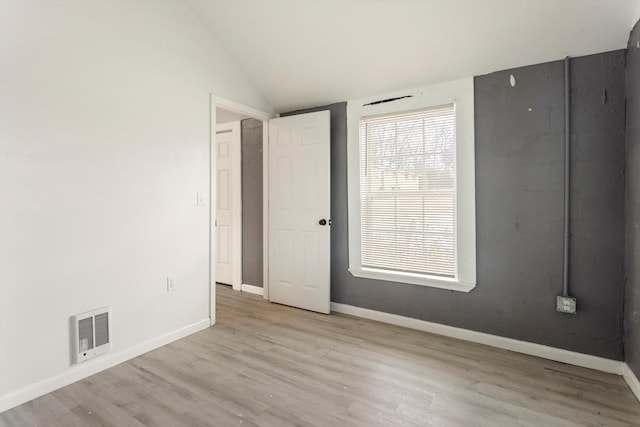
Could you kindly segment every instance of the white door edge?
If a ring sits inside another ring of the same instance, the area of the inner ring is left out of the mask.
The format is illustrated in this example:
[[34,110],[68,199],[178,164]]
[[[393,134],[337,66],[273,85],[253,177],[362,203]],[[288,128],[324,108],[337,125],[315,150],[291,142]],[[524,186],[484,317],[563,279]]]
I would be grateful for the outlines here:
[[263,123],[263,202],[263,297],[265,300],[269,300],[269,125],[268,120],[264,120]]

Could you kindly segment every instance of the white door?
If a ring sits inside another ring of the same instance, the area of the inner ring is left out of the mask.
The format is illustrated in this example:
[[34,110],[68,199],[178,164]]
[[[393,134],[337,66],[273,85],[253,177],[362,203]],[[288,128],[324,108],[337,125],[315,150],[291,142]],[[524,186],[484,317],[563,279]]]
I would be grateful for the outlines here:
[[274,302],[325,313],[330,311],[330,111],[324,111],[269,120],[269,299]]
[[215,276],[216,282],[233,285],[233,289],[240,290],[241,286],[241,187],[240,157],[241,153],[240,140],[240,129],[239,122],[233,122],[228,124],[221,124],[216,127],[215,151],[216,161],[216,247],[216,265]]

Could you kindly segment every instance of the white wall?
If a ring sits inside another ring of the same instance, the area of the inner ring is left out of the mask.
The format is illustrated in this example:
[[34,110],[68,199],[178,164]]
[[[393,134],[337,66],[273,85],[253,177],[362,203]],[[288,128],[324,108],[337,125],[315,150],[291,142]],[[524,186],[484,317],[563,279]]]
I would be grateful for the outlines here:
[[[69,315],[111,304],[113,354],[129,354],[137,343],[153,340],[208,318],[208,208],[196,208],[196,191],[208,192],[209,92],[270,112],[271,108],[251,86],[194,15],[181,1],[0,0],[0,411],[50,385],[61,382],[78,368],[69,365]],[[179,289],[167,294],[165,276],[176,274]]]

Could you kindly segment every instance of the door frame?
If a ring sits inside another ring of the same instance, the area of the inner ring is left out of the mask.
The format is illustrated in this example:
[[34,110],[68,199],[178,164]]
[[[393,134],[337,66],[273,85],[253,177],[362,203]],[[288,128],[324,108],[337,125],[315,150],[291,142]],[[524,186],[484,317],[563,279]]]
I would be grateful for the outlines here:
[[[242,289],[242,228],[241,169],[242,165],[241,158],[241,131],[240,120],[221,124],[216,124],[216,134],[230,132],[232,133],[231,152],[232,162],[231,191],[233,195],[232,204],[232,217],[233,231],[231,237],[233,242],[232,261],[232,289],[238,291]],[[215,150],[212,155],[215,157]],[[214,223],[216,218],[214,217]],[[240,197],[235,196],[240,195]]]
[[[263,121],[263,130],[268,128],[268,120],[277,116],[273,113],[267,112],[209,93],[209,115],[210,119],[209,128],[209,240],[209,275],[208,279],[209,295],[209,316],[211,325],[216,324],[216,301],[215,272],[216,240],[215,229],[216,195],[216,162],[214,149],[216,142],[216,107],[243,114],[256,119]],[[268,180],[267,185],[263,184],[263,225],[268,223],[268,219],[264,216],[269,214],[264,210],[268,205],[268,191],[264,192],[268,185]],[[263,237],[263,246],[264,262],[267,267],[268,253],[264,248],[268,248],[268,230],[265,230]],[[264,278],[264,297],[268,300],[268,273],[268,269],[266,266],[263,272]],[[263,161],[265,161],[264,152],[268,152],[268,131],[263,134]],[[264,171],[268,172],[268,163],[263,163],[263,180],[269,176]]]

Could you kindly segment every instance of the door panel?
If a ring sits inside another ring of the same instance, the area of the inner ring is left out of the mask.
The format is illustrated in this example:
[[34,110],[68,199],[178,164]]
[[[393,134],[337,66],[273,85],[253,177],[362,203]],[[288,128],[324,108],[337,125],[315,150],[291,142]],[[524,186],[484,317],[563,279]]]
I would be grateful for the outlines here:
[[320,219],[329,220],[330,210],[330,119],[328,111],[271,119],[269,125],[269,187],[269,297],[271,301],[329,314],[330,290],[330,225],[320,225]]
[[216,159],[216,261],[215,277],[216,282],[232,285],[239,289],[241,284],[236,277],[241,262],[238,253],[240,242],[237,236],[239,229],[238,218],[240,214],[238,204],[241,196],[238,183],[240,172],[240,147],[235,147],[235,144],[239,144],[239,126],[233,125],[219,125],[216,134],[216,145],[215,149]]

